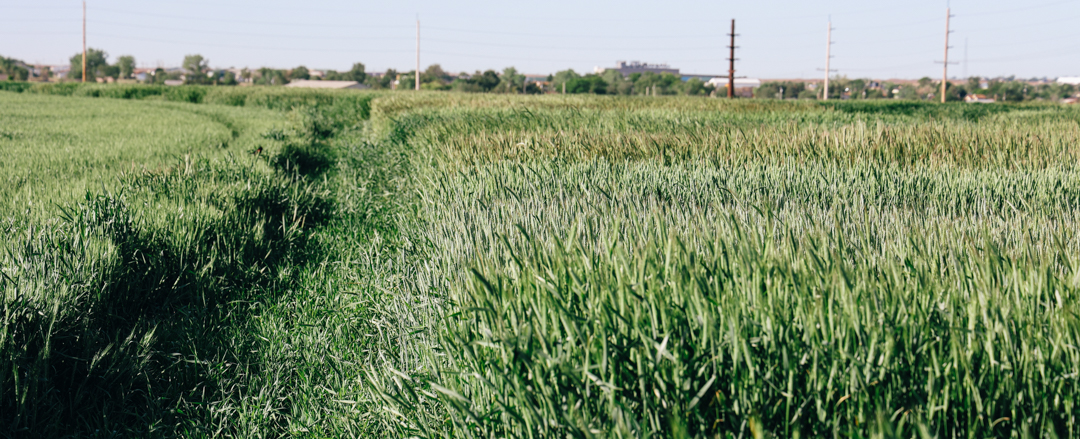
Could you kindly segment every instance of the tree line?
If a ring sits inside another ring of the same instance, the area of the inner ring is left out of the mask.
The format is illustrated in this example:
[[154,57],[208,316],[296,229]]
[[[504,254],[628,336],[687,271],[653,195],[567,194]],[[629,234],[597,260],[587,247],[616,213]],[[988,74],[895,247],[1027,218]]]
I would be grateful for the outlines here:
[[[996,101],[1019,102],[1037,100],[1046,100],[1055,101],[1075,95],[1079,91],[1074,85],[1058,83],[1037,83],[1019,80],[1014,77],[990,79],[972,77],[961,83],[951,81],[946,83],[946,101],[961,101],[970,95],[980,95]],[[884,99],[921,100],[931,101],[940,99],[941,82],[925,77],[912,83],[880,82],[867,79],[851,79],[844,77],[830,79],[829,99]],[[785,99],[823,99],[823,88],[819,82],[790,81],[765,82],[754,90],[754,98]]]
[[[500,71],[490,70],[454,74],[446,71],[437,63],[420,72],[420,89],[480,93],[537,94],[550,93],[616,95],[676,95],[709,96],[727,92],[695,77],[685,81],[670,73],[636,73],[625,76],[617,70],[609,69],[599,73],[580,74],[569,68],[544,77],[528,77],[511,66]],[[182,80],[184,84],[237,85],[244,82],[256,85],[284,85],[297,80],[330,80],[355,81],[374,89],[395,89],[410,90],[414,88],[416,72],[390,69],[381,74],[368,74],[363,63],[354,63],[348,71],[327,70],[319,76],[304,66],[287,69],[262,68],[254,69],[211,69],[206,58],[198,54],[185,55],[180,69],[167,70],[159,68],[147,73],[142,79],[145,83],[162,84],[169,80]],[[946,101],[959,101],[970,95],[980,95],[998,101],[1019,102],[1033,100],[1058,100],[1076,95],[1080,91],[1073,85],[1057,83],[1038,84],[1010,77],[985,80],[976,76],[962,83],[950,82],[946,83]],[[940,82],[926,77],[914,82],[879,82],[868,79],[855,79],[839,76],[830,80],[829,99],[876,99],[939,100]],[[109,55],[102,49],[88,48],[85,74],[89,82],[101,78],[135,80],[136,61],[132,55],[118,56],[114,63],[109,63]],[[818,81],[774,81],[764,83],[752,91],[755,98],[778,99],[823,99],[823,88]],[[25,62],[0,56],[0,74],[13,81],[26,81],[32,74]],[[69,80],[83,80],[82,52],[70,57]]]

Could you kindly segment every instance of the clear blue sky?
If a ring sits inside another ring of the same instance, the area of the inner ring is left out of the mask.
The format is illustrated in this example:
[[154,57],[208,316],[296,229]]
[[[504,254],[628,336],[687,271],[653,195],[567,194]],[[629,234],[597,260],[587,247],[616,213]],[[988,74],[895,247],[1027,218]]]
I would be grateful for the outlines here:
[[[888,1],[844,0],[822,1],[578,1],[552,0],[532,2],[403,0],[352,2],[329,0],[213,0],[172,1],[88,0],[89,46],[106,50],[112,62],[119,55],[133,54],[140,66],[178,66],[185,54],[200,53],[215,67],[253,67],[347,69],[354,62],[363,62],[369,71],[411,70],[415,64],[415,19],[421,20],[421,65],[437,63],[452,72],[513,66],[526,73],[549,73],[568,68],[583,72],[621,60],[665,62],[688,73],[724,73],[729,19],[737,19],[737,74],[761,78],[817,78],[824,65],[825,33],[830,16],[833,24],[833,68],[850,77],[901,78],[940,77],[943,46],[946,0]],[[950,76],[988,76],[1051,77],[1080,75],[1080,0],[977,1],[952,0],[952,44]],[[0,1],[0,55],[47,64],[63,64],[80,49],[81,2],[76,0]]]

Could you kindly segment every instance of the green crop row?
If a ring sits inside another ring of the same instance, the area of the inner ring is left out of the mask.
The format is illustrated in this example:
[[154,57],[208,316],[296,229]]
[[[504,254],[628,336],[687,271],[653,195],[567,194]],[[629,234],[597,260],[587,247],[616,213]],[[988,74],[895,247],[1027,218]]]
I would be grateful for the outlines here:
[[[254,360],[252,347],[258,342],[246,328],[258,309],[295,284],[303,266],[323,253],[314,235],[340,208],[323,176],[337,165],[332,137],[362,124],[370,96],[334,103],[335,95],[284,94],[279,100],[269,95],[252,108],[173,102],[97,99],[29,93],[0,93],[0,176],[0,366],[0,435],[43,437],[208,435],[238,429],[235,419],[213,408],[248,393],[247,375],[264,368]],[[276,102],[293,104],[276,109],[261,108]],[[329,101],[307,104],[308,98]]]
[[342,399],[362,401],[385,414],[381,426],[403,435],[489,437],[563,437],[913,436],[1076,437],[1080,377],[1077,212],[1080,178],[1075,167],[1079,113],[1062,107],[994,108],[975,118],[954,106],[926,115],[890,108],[778,106],[765,112],[757,103],[716,103],[717,111],[699,108],[702,100],[658,100],[655,109],[634,100],[426,98],[413,107],[398,99],[376,101],[372,111],[387,142],[412,151],[418,212],[406,235],[418,253],[391,297],[371,291],[367,301],[391,301],[363,332],[377,335],[349,358],[368,366],[354,369],[361,386],[330,387]]
[[1080,235],[1079,111],[1064,106],[897,103],[824,103],[676,98],[326,92],[260,88],[198,88],[202,103],[160,102],[152,92],[130,92],[127,100],[82,99],[78,96],[126,97],[118,85],[76,85],[66,98],[37,85],[0,96],[0,148],[25,157],[7,168],[23,176],[3,182],[3,330],[0,341],[0,418],[15,435],[302,437],[1078,437],[1080,382]]

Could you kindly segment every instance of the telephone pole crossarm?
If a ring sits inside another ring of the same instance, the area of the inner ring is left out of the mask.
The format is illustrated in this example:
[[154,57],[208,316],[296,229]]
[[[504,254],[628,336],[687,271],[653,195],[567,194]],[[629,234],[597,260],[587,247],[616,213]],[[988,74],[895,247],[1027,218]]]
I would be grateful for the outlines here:
[[949,64],[948,57],[949,47],[950,21],[951,17],[952,17],[950,8],[947,8],[946,12],[945,33],[945,37],[943,67],[943,74],[940,93],[941,95],[940,100],[941,104],[946,102],[946,88],[948,80],[947,77],[947,69]]
[[823,100],[828,100],[829,94],[829,76],[834,70],[830,69],[831,55],[831,46],[833,43],[831,39],[831,31],[833,30],[830,19],[827,29],[827,40],[826,53],[825,74],[823,90]]
[[728,59],[729,63],[727,97],[730,98],[734,98],[735,60],[736,62],[735,53],[736,46],[735,43],[735,38],[737,35],[735,31],[735,19],[731,20],[730,44],[728,47],[730,51],[730,54]]

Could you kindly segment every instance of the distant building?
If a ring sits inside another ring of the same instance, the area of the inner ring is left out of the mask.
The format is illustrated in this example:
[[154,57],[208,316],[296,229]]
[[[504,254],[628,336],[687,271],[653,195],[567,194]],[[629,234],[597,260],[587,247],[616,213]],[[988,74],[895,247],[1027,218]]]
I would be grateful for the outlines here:
[[1058,77],[1056,83],[1067,84],[1077,86],[1075,85],[1080,85],[1080,77]]
[[706,82],[719,78],[726,79],[726,75],[712,74],[693,74],[685,73],[680,75],[680,79],[684,82],[688,81],[691,79],[697,79]]
[[[673,68],[666,64],[652,64],[642,63],[638,61],[616,61],[616,67],[610,69],[619,71],[625,77],[635,73],[642,73],[651,72],[657,74],[670,73],[677,76],[679,75],[679,69]],[[596,68],[602,73],[603,69]]]
[[289,83],[284,87],[299,88],[339,89],[365,89],[370,87],[355,81],[336,81],[314,80],[297,80]]
[[164,81],[164,85],[169,86],[179,86],[184,84],[184,80],[179,80],[173,79],[171,80],[166,80]]
[[993,103],[996,101],[992,98],[988,98],[987,96],[980,94],[973,94],[965,96],[964,101],[968,103]]
[[[525,83],[540,83],[547,82],[548,78],[548,75],[536,74],[525,74]],[[468,79],[467,77],[463,79]]]
[[1075,104],[1078,102],[1078,98],[1074,97],[1069,97],[1071,98],[1065,98],[1060,101],[1064,104]]
[[[761,86],[761,79],[745,78],[734,78],[734,95],[742,97],[753,97],[753,89],[757,88]],[[726,94],[726,90],[728,85],[728,79],[725,77],[718,77],[710,80],[706,83],[714,86],[718,95],[722,94]]]

